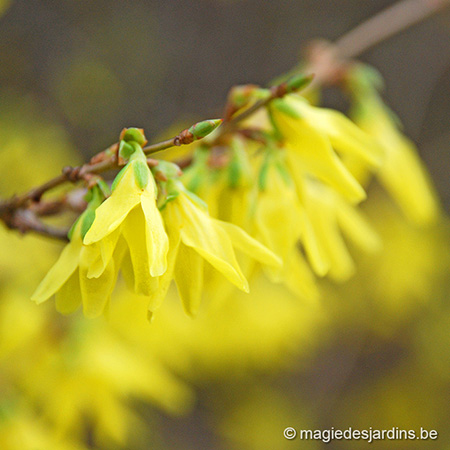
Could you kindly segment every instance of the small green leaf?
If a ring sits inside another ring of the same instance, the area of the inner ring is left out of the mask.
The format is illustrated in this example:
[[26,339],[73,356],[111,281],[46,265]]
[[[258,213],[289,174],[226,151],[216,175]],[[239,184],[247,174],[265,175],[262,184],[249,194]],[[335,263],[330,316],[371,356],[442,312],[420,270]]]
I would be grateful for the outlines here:
[[81,227],[81,231],[80,229],[82,240],[85,236],[89,230],[93,223],[95,218],[95,209],[88,208],[83,214],[82,222]]
[[137,184],[139,188],[143,189],[148,185],[149,179],[149,173],[150,171],[147,165],[147,164],[140,160],[136,160],[138,161],[133,161],[133,167],[136,183]]
[[292,118],[297,119],[301,118],[301,114],[293,107],[283,99],[276,99],[272,101],[272,103],[273,107],[277,108],[279,111],[288,116]]
[[119,146],[119,156],[125,160],[128,160],[133,153],[135,152],[135,148],[129,143],[124,140],[121,140]]

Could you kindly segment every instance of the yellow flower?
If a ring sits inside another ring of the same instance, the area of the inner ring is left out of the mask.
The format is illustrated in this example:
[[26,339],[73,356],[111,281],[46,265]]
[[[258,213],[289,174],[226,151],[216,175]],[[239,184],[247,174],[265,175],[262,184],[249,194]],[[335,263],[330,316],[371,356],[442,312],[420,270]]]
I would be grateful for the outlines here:
[[[93,435],[97,448],[110,448],[111,440],[122,444],[122,449],[133,426],[131,411],[129,405],[131,399],[138,399],[152,404],[170,414],[176,415],[187,411],[192,403],[192,392],[187,386],[168,370],[162,362],[154,357],[151,351],[144,352],[138,345],[130,345],[123,336],[115,333],[105,321],[99,320],[87,322],[79,320],[68,324],[62,339],[46,343],[45,351],[40,350],[29,367],[27,373],[22,375],[23,392],[52,425],[55,432],[62,437],[77,435],[82,431],[81,423],[87,417],[92,421]],[[126,326],[133,328],[129,321]]]
[[306,175],[315,177],[329,185],[346,197],[350,202],[359,202],[366,197],[365,191],[347,169],[337,154],[351,154],[372,166],[380,163],[381,151],[372,138],[367,135],[342,114],[336,111],[311,106],[301,97],[297,95],[289,95],[282,99],[276,100],[270,111],[278,128],[286,142],[288,162],[295,177],[302,178]]
[[96,259],[92,264],[88,276],[92,278],[100,276],[109,264],[115,249],[122,254],[121,265],[125,277],[132,282],[135,292],[150,296],[157,285],[157,277],[163,274],[167,267],[168,238],[164,228],[161,216],[156,204],[156,185],[141,148],[137,145],[135,151],[130,158],[129,162],[117,177],[113,185],[113,191],[111,196],[97,208],[92,226],[84,237],[84,245],[99,243],[101,248],[101,257]]
[[[273,161],[264,164],[261,171],[259,191],[255,204],[253,220],[254,232],[254,237],[282,258],[283,268],[267,268],[266,272],[273,281],[282,281],[295,293],[305,298],[314,299],[318,294],[312,274],[301,254],[298,247],[301,236],[305,233],[306,221],[305,211],[299,200],[297,190],[286,169],[279,158],[281,149],[277,149],[277,153],[272,157]],[[316,245],[311,238],[307,244]]]
[[113,257],[105,266],[101,275],[96,278],[88,278],[88,273],[92,261],[99,257],[100,249],[98,245],[85,246],[82,241],[82,227],[88,214],[84,212],[74,227],[70,242],[64,249],[55,265],[49,271],[32,296],[32,300],[39,304],[56,294],[56,309],[63,314],[69,314],[75,311],[82,303],[84,314],[88,317],[95,317],[101,314],[107,305],[114,287],[117,276],[117,268]]
[[367,68],[359,67],[349,78],[349,87],[355,103],[352,116],[356,124],[367,133],[375,138],[384,151],[385,158],[377,173],[380,182],[398,204],[408,219],[420,225],[427,223],[436,218],[439,209],[437,199],[430,179],[420,159],[414,144],[401,133],[398,128],[398,121],[388,107],[384,104],[377,91],[366,74]]
[[248,283],[236,259],[235,248],[257,260],[269,265],[281,265],[280,260],[269,250],[248,235],[240,228],[232,224],[212,218],[198,205],[193,200],[193,196],[178,182],[178,195],[172,200],[168,202],[162,212],[169,237],[170,247],[167,272],[161,277],[159,289],[150,306],[153,311],[160,304],[166,293],[172,277],[175,281],[181,299],[187,314],[195,314],[200,304],[203,284],[204,259],[208,262],[238,288],[247,292],[249,291]]
[[380,239],[356,207],[350,204],[330,187],[311,180],[305,180],[303,192],[305,210],[308,222],[302,239],[308,256],[315,271],[319,276],[327,274],[336,281],[345,281],[355,272],[355,266],[342,235],[343,234],[358,247],[367,252],[377,251],[381,245]]

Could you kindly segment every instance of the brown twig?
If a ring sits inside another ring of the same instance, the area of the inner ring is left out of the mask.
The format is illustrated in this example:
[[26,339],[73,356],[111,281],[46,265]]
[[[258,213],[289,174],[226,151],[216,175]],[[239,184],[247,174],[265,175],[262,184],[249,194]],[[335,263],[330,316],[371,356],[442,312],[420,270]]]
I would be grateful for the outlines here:
[[381,42],[400,32],[405,30],[414,25],[425,20],[450,4],[450,0],[403,0],[390,6],[363,22],[335,41],[334,45],[343,58],[354,58]]
[[40,235],[60,240],[69,241],[67,236],[68,230],[66,229],[59,229],[46,224],[39,220],[35,213],[29,209],[17,209],[10,213],[9,217],[2,217],[3,220],[7,227],[11,229],[16,229],[23,234],[32,231]]
[[[88,188],[92,183],[93,175],[99,174],[108,170],[120,169],[118,154],[118,142],[107,149],[95,155],[90,162],[78,167],[65,167],[60,175],[38,186],[19,196],[15,196],[5,201],[0,202],[0,218],[9,229],[17,229],[23,233],[30,231],[56,238],[67,240],[66,230],[58,230],[43,223],[36,217],[57,213],[63,209],[61,202],[41,202],[42,196],[47,192],[67,182],[75,183],[81,180],[86,181]],[[174,146],[186,145],[201,137],[192,133],[197,123],[188,129],[184,130],[172,139],[142,148],[145,154],[152,154]],[[158,164],[157,160],[149,158],[148,163],[152,168]]]

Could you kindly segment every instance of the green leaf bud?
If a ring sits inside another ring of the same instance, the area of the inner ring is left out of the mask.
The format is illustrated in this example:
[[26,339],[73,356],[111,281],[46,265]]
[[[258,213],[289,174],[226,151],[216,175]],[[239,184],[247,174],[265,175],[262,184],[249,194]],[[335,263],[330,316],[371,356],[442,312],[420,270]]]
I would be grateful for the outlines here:
[[208,120],[202,121],[195,124],[188,129],[188,132],[192,134],[195,140],[201,139],[205,137],[215,130],[222,122],[222,119],[212,119]]
[[120,137],[122,141],[123,140],[127,142],[133,141],[138,143],[141,146],[146,145],[147,141],[144,134],[143,129],[133,128],[129,128],[123,130]]
[[305,87],[311,83],[314,77],[315,76],[311,75],[306,76],[302,74],[299,74],[294,76],[288,80],[286,82],[286,92],[289,93],[297,91]]

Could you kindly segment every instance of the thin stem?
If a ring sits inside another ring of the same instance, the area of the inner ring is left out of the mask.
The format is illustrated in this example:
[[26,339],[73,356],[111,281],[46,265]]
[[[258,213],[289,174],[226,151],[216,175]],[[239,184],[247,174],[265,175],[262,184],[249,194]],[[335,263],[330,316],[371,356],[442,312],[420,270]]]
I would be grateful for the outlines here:
[[357,26],[333,43],[338,50],[341,57],[346,58],[353,58],[361,54],[377,44],[402,31],[424,20],[433,15],[442,9],[450,5],[450,0],[403,0],[389,7]]
[[176,142],[176,137],[173,138],[156,144],[154,144],[150,145],[143,148],[144,154],[148,155],[162,151],[177,145]]

